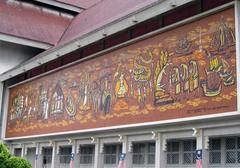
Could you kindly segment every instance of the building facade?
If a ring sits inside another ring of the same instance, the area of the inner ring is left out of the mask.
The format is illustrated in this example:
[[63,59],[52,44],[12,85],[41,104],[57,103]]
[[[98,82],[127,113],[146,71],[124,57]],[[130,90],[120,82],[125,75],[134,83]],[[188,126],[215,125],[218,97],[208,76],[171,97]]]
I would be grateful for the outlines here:
[[[32,45],[19,52],[29,56],[23,58],[28,60],[5,72],[0,75],[1,85],[2,139],[7,143],[12,154],[25,158],[36,168],[48,167],[55,168],[81,167],[86,168],[117,168],[122,161],[125,168],[192,168],[200,165],[204,168],[216,167],[220,168],[231,167],[240,167],[240,123],[238,90],[239,56],[239,22],[240,1],[207,1],[203,0],[193,1],[188,0],[180,1],[167,0],[159,1],[146,1],[136,2],[103,0],[105,1],[91,1],[93,4],[63,4],[59,1],[38,3],[47,3],[41,9],[61,12],[52,16],[53,12],[41,13],[39,17],[47,16],[40,25],[45,25],[49,20],[56,21],[58,33],[46,31],[49,27],[42,27],[41,33],[44,38],[35,34],[27,41]],[[34,13],[39,4],[31,4],[31,9],[23,7],[23,11],[32,9]],[[18,8],[20,4],[2,3],[10,8]],[[18,51],[10,48],[14,56]],[[18,37],[17,45],[24,45],[19,44],[22,38]],[[61,22],[59,18],[64,16],[65,21]],[[24,38],[29,36],[26,32]]]

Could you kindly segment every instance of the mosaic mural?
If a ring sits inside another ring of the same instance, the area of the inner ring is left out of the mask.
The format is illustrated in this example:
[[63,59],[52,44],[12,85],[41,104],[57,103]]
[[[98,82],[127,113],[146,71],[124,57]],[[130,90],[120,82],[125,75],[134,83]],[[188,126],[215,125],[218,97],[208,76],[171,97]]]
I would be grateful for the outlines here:
[[78,130],[155,121],[195,116],[218,113],[236,111],[236,63],[235,40],[234,9],[229,9],[207,17],[169,31],[162,33],[98,57],[78,64],[18,86],[16,86],[10,89],[9,107],[6,137],[13,137]]

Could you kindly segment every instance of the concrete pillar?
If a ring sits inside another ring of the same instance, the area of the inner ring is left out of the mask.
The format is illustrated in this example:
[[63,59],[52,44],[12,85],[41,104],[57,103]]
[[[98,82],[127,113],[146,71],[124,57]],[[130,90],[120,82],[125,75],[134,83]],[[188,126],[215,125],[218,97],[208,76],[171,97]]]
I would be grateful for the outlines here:
[[74,155],[74,168],[76,168],[80,167],[80,159],[78,154],[79,154],[78,150],[80,149],[77,147],[77,141],[75,140],[73,140],[72,145],[72,152]]
[[35,155],[34,168],[41,168],[42,167],[39,161],[40,158],[39,155],[40,152],[38,151],[40,150],[39,147],[39,143],[36,143],[35,147],[36,147]]
[[36,153],[37,157],[36,164],[37,167],[35,168],[42,168],[43,166],[43,161],[42,148],[39,143],[38,143],[36,147]]
[[53,142],[52,144],[53,148],[52,153],[52,161],[51,168],[56,168],[60,166],[59,151],[59,147],[58,147],[56,142]]
[[125,153],[126,154],[125,159],[125,163],[124,161],[125,165],[125,168],[132,168],[132,142],[129,142],[127,136],[124,136],[122,140],[122,153]]
[[104,160],[103,162],[104,156],[103,154],[104,150],[104,144],[101,143],[99,139],[100,138],[97,138],[95,144],[95,149],[94,164],[94,168],[103,168],[104,166]]
[[21,144],[21,150],[22,148],[21,153],[21,157],[25,159],[26,159],[27,151],[27,147],[26,149],[24,144]]
[[2,114],[4,110],[2,109],[3,101],[2,96],[3,98],[3,84],[4,83],[0,82],[0,140],[1,140],[3,136],[1,130],[2,132],[2,123],[4,123],[3,121],[3,117],[2,119],[3,115]]
[[163,136],[159,133],[156,134],[155,143],[155,168],[165,168],[166,166],[166,149],[167,143],[166,145],[167,141],[162,137]]
[[203,129],[197,129],[196,133],[195,137],[196,135],[196,150],[202,150],[202,160],[203,166],[201,167],[206,168],[208,168],[209,162],[208,143],[207,145],[208,141],[208,137],[206,137],[205,138]]

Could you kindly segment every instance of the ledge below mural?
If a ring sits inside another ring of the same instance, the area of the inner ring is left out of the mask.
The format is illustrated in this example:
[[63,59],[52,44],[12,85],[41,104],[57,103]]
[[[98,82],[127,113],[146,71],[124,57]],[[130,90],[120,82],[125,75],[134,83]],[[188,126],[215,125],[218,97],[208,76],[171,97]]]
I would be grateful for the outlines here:
[[10,88],[9,106],[6,136],[7,138],[55,133],[113,126],[165,120],[235,111],[237,102],[236,83],[236,62],[235,39],[234,10],[230,9],[218,13],[177,28],[154,36],[139,42],[87,61],[78,64],[27,83]]

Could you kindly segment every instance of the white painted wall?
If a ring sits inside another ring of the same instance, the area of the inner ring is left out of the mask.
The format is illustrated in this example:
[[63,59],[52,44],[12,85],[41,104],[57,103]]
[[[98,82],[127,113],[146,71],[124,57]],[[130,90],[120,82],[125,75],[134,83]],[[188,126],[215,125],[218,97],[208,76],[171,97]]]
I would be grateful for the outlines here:
[[11,43],[7,42],[0,41],[0,74],[1,74],[24,62],[25,61],[41,52],[42,51],[38,49],[25,46]]

